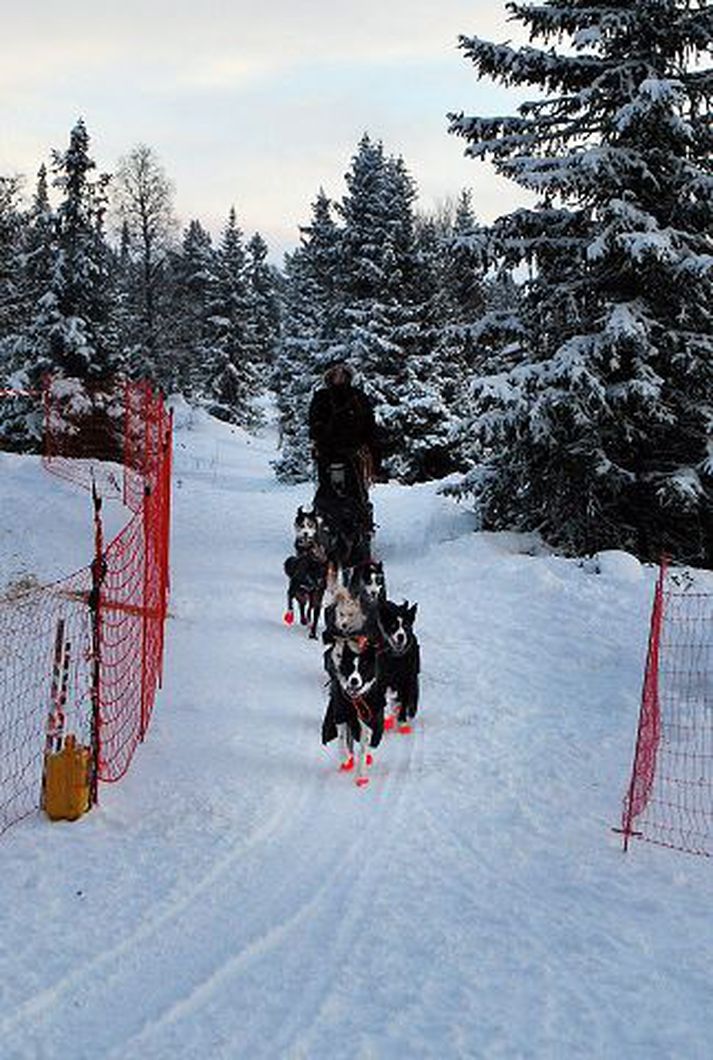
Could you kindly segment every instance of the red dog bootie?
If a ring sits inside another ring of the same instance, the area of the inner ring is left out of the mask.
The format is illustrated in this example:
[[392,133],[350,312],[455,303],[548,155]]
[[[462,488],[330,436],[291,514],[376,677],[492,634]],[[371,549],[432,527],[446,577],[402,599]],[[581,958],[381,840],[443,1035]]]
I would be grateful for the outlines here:
[[354,757],[355,756],[351,755],[341,763],[339,769],[341,772],[345,772],[353,770],[354,766]]
[[294,613],[291,611],[286,611],[283,616],[283,620],[286,625],[291,626],[294,622]]

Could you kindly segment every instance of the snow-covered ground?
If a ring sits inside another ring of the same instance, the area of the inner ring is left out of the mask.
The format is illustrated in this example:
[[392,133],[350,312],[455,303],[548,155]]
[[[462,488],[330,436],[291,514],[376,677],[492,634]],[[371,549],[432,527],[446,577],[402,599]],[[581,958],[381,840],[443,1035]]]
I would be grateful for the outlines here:
[[[377,553],[385,561],[391,597],[418,601],[424,674],[422,709],[412,736],[386,735],[365,790],[336,770],[336,750],[319,745],[324,692],[320,650],[299,628],[285,628],[283,559],[291,550],[293,512],[311,491],[277,484],[268,467],[275,448],[271,432],[255,440],[216,422],[181,416],[176,437],[172,593],[166,678],[148,738],[120,786],[102,786],[100,807],[73,825],[34,817],[13,827],[0,842],[0,1058],[255,1060],[259,1058],[588,1058],[706,1060],[713,1054],[712,862],[637,843],[625,857],[614,833],[631,764],[654,571],[619,553],[582,563],[547,554],[534,537],[473,533],[469,512],[438,496],[434,485],[376,487]],[[32,458],[1,458],[0,584],[30,574],[46,579],[85,563],[91,545],[89,501],[66,484],[51,479]]]

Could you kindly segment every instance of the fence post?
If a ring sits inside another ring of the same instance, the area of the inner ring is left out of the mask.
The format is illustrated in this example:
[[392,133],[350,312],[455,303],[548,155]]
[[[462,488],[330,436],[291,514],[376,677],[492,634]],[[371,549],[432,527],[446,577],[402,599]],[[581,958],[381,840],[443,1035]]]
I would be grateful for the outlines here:
[[144,740],[148,725],[149,673],[148,663],[150,608],[150,525],[152,497],[151,484],[144,482],[144,499],[142,513],[143,557],[144,561],[143,582],[143,596],[141,612],[142,618],[141,684],[141,694],[140,741]]
[[[173,410],[169,410],[167,424],[163,422],[162,443],[161,488],[160,498],[161,502],[160,515],[160,606],[161,610],[159,634],[159,687],[163,686],[165,631],[169,586],[169,560],[170,538],[172,457],[173,421]],[[162,409],[165,413],[165,407],[162,402]]]
[[124,428],[123,451],[123,502],[126,507],[129,503],[129,477],[130,473],[129,468],[133,457],[131,433],[132,427],[131,392],[129,379],[125,379],[124,384]]
[[106,572],[106,563],[103,546],[103,530],[101,518],[102,500],[93,481],[92,486],[92,495],[94,510],[95,554],[91,566],[92,586],[88,601],[91,614],[92,632],[92,658],[91,691],[92,714],[91,721],[92,776],[90,783],[90,805],[95,805],[98,801],[98,783],[101,749],[101,671],[102,631],[102,586]]
[[621,830],[624,838],[624,853],[628,850],[629,838],[636,834],[633,830],[633,819],[645,810],[654,778],[660,729],[659,690],[658,685],[661,630],[663,621],[663,589],[669,561],[667,556],[662,556],[654,597],[651,620],[646,664],[631,780],[626,798]]

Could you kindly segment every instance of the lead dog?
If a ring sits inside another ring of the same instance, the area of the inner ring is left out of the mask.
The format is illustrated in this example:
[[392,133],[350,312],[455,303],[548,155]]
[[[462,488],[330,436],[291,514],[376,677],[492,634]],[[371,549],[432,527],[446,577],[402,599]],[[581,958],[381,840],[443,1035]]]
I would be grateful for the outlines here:
[[396,700],[396,707],[386,720],[386,727],[391,729],[396,721],[400,732],[406,733],[411,731],[410,723],[417,713],[419,697],[420,651],[419,644],[413,629],[417,611],[417,604],[409,605],[408,601],[398,605],[390,601],[383,601],[379,604],[376,623],[379,637],[379,663],[380,675],[384,688],[391,691]]
[[355,783],[364,787],[369,781],[365,771],[372,761],[371,751],[380,743],[384,728],[384,690],[377,660],[376,645],[367,641],[356,642],[339,638],[325,651],[325,665],[330,677],[330,695],[322,727],[322,743],[326,744],[338,738],[342,771],[352,771],[355,765],[354,744],[358,741],[359,751],[356,761]]

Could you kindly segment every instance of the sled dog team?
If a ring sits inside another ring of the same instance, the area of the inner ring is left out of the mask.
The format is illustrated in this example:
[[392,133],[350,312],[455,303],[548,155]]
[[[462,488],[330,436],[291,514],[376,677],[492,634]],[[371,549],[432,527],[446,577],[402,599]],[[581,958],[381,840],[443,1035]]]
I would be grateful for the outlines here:
[[340,771],[354,771],[357,786],[368,785],[367,769],[386,728],[408,733],[418,708],[420,651],[414,628],[418,604],[396,603],[388,599],[383,564],[370,557],[368,536],[361,547],[347,557],[339,546],[340,535],[334,535],[323,513],[299,507],[294,522],[294,554],[285,559],[284,570],[288,578],[286,624],[293,624],[296,603],[301,625],[308,627],[310,638],[316,638],[325,598],[329,601],[323,612],[324,667],[328,676],[329,696],[322,727],[322,743],[339,740]]

